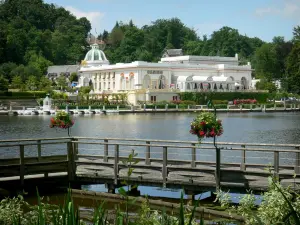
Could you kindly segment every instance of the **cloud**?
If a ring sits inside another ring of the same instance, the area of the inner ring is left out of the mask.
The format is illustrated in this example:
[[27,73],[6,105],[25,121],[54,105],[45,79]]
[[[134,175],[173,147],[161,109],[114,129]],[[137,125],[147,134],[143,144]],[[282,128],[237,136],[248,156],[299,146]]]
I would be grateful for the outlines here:
[[211,35],[213,32],[218,30],[224,26],[225,25],[221,23],[217,23],[211,22],[213,23],[203,23],[194,25],[194,27],[193,27],[196,32],[200,37],[204,35]]
[[300,1],[298,0],[280,0],[278,1],[274,1],[274,5],[263,8],[257,8],[255,11],[255,15],[261,17],[270,16],[280,16],[285,18],[294,19],[298,21],[296,22],[300,22]]
[[[66,6],[65,8],[69,11],[75,16],[78,18],[80,18],[85,17],[91,22],[92,28],[91,32],[95,34],[95,28],[98,34],[101,30],[101,21],[103,18],[105,14],[104,13],[95,11],[87,12],[77,9],[71,6]],[[101,0],[97,0],[99,1]]]

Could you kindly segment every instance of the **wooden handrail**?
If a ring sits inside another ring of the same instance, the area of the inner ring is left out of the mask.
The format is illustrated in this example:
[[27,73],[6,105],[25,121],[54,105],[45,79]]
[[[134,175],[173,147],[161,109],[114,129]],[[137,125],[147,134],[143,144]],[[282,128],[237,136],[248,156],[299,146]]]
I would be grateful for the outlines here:
[[36,141],[40,141],[38,140],[42,141],[57,140],[62,140],[66,139],[65,140],[71,139],[74,137],[57,137],[53,138],[41,138],[25,139],[10,139],[0,140],[0,144],[2,142],[23,142]]
[[[103,139],[110,140],[128,141],[143,142],[155,142],[174,143],[178,143],[199,144],[199,142],[195,141],[183,141],[169,140],[165,140],[147,139],[143,139],[123,138],[110,138],[106,137],[102,138],[96,137],[78,137],[76,136],[72,138],[74,138],[78,139],[95,140],[105,140]],[[300,144],[286,144],[258,143],[248,143],[230,142],[215,142],[219,145],[238,145],[243,146],[241,145],[252,146],[265,146],[284,147],[299,147],[300,149]],[[212,142],[202,142],[201,145],[208,144],[210,145],[214,143]]]
[[[73,141],[71,142],[81,144],[100,145],[115,145],[117,144],[121,146],[126,146],[149,147],[165,147],[163,146],[170,148],[186,149],[191,148],[198,149],[215,150],[215,147],[206,146],[204,147],[198,146],[194,145],[196,146],[190,145],[192,146],[184,145],[169,145],[163,144],[159,145],[155,144],[142,144],[144,143],[139,144],[129,143],[109,142],[91,142],[77,141]],[[228,149],[224,148],[226,149],[222,149],[222,151],[227,151],[231,150],[238,151],[242,150],[249,151],[253,151],[272,152],[292,152],[296,153],[300,152],[299,150],[287,149],[273,149],[253,148],[232,148]],[[213,145],[213,143],[210,144]]]

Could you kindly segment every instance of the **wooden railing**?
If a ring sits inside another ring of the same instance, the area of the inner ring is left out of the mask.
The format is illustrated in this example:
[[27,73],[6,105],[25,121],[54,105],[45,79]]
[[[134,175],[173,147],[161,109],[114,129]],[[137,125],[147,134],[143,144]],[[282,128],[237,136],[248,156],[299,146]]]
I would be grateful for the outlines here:
[[6,140],[0,141],[0,183],[6,181],[15,176],[19,176],[20,184],[25,185],[30,176],[37,179],[48,177],[50,173],[54,180],[56,176],[66,176],[69,182],[100,183],[112,183],[118,186],[122,180],[126,179],[126,167],[122,164],[122,160],[126,159],[132,148],[138,155],[139,163],[133,166],[136,170],[130,179],[135,182],[147,185],[161,185],[171,187],[189,186],[196,188],[234,188],[261,190],[265,190],[268,186],[266,178],[271,174],[264,169],[269,167],[272,173],[276,176],[286,185],[293,185],[299,181],[293,180],[294,174],[300,175],[300,144],[269,144],[220,142],[216,143],[221,149],[220,166],[216,165],[217,157],[216,150],[212,143],[208,142],[199,143],[188,141],[141,139],[111,138],[80,137],[64,137],[60,138]]

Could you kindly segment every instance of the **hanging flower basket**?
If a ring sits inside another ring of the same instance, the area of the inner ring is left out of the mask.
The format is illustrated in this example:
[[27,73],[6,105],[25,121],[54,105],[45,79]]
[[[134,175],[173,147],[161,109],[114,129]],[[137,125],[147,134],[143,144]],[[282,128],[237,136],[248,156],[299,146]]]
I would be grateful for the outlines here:
[[50,119],[50,128],[58,127],[59,128],[66,129],[70,128],[74,125],[74,121],[73,121],[68,113],[64,111],[58,111],[55,116]]
[[199,140],[200,143],[203,138],[209,138],[213,137],[220,136],[223,134],[223,130],[222,121],[217,119],[215,115],[213,113],[209,112],[203,112],[197,116],[191,123],[191,128],[190,133],[197,136]]

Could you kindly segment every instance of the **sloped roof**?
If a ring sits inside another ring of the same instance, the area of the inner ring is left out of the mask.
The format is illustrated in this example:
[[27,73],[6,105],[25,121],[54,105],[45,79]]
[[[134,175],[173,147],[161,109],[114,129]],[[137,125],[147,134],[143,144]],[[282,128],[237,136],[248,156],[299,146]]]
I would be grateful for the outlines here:
[[179,56],[183,56],[183,50],[181,49],[166,49],[164,52],[163,56],[161,57],[170,57]]
[[71,74],[71,73],[75,72],[77,73],[80,67],[79,65],[62,65],[60,66],[49,66],[47,70],[47,74],[55,74],[60,75],[60,73],[67,73],[67,72]]

